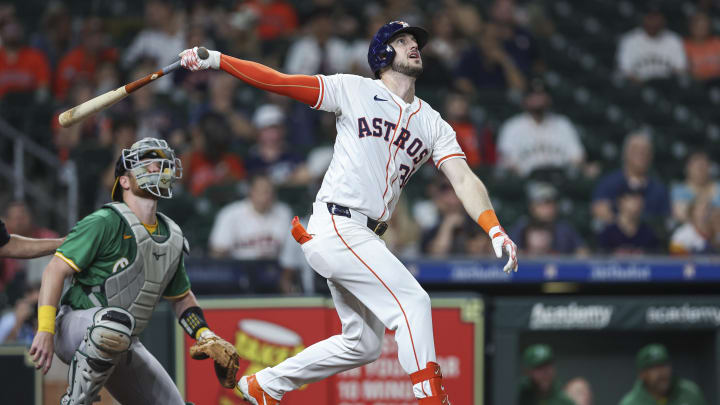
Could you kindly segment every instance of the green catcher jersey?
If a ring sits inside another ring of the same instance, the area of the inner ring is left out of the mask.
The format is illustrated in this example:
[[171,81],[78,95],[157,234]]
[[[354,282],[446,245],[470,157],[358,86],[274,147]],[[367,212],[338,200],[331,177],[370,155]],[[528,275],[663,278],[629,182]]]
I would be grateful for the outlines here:
[[624,396],[620,402],[620,405],[705,405],[707,404],[700,389],[694,382],[684,379],[675,379],[672,384],[669,397],[656,401],[645,388],[642,380],[637,380],[632,390]]
[[[95,307],[87,295],[93,293],[104,306],[108,304],[104,293],[90,291],[93,286],[103,286],[107,278],[114,273],[121,271],[135,261],[137,246],[133,232],[121,216],[112,209],[107,207],[100,209],[84,218],[75,225],[55,254],[75,270],[72,285],[62,298],[61,303],[70,306],[74,309],[86,309]],[[189,294],[190,284],[184,264],[184,258],[181,257],[175,274],[163,293],[165,299],[177,299]],[[153,235],[168,236],[168,226],[158,215],[158,223]]]

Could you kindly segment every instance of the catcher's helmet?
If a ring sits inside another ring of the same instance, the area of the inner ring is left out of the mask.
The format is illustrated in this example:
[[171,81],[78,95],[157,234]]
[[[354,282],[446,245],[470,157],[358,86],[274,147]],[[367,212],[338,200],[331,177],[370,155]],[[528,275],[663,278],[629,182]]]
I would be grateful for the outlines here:
[[[176,158],[174,151],[170,148],[165,140],[150,138],[145,138],[136,142],[128,149],[123,149],[115,165],[115,181],[111,193],[112,201],[122,202],[122,189],[119,185],[119,177],[128,172],[132,172],[136,179],[139,187],[160,198],[172,198],[172,185],[182,177],[182,165],[180,159]],[[148,171],[148,166],[156,162],[159,166],[159,171],[152,173]]]
[[393,21],[380,28],[371,41],[368,52],[368,63],[376,78],[379,78],[379,71],[383,68],[391,64],[395,55],[395,50],[387,43],[396,35],[402,33],[408,33],[414,36],[418,44],[418,50],[422,49],[428,40],[428,33],[425,29],[418,27],[411,27],[408,23],[401,21]]

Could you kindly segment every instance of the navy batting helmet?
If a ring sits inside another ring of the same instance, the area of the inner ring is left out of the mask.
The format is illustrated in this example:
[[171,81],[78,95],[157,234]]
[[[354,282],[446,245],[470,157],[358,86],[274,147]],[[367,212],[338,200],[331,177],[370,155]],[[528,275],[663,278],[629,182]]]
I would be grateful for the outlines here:
[[428,40],[428,33],[425,29],[418,27],[411,27],[408,23],[401,21],[393,21],[380,28],[371,41],[368,52],[368,62],[371,69],[377,78],[379,78],[379,71],[383,68],[391,64],[395,55],[395,50],[388,43],[391,38],[401,33],[408,33],[414,36],[418,44],[418,49],[422,49]]

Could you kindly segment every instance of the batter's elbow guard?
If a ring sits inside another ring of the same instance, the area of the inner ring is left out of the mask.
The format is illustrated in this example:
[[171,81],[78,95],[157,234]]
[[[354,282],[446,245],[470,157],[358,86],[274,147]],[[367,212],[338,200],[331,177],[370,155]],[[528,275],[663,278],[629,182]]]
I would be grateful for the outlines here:
[[178,321],[183,329],[192,339],[196,339],[197,332],[203,328],[209,328],[204,316],[202,309],[198,306],[194,306],[186,309],[181,315]]

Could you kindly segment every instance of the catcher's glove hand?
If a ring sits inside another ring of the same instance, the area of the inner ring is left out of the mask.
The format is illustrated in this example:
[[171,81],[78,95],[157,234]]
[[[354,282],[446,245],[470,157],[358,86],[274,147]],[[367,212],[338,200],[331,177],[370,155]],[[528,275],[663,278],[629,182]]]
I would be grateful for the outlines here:
[[239,366],[239,356],[234,346],[223,339],[212,333],[208,333],[202,335],[189,350],[190,354],[193,359],[200,360],[209,358],[213,358],[215,372],[221,385],[226,388],[234,388],[237,381],[236,376]]

